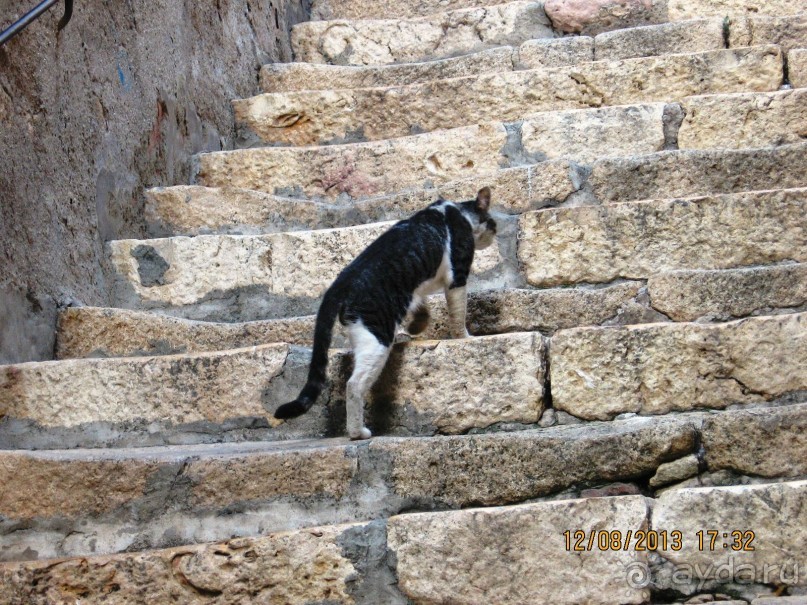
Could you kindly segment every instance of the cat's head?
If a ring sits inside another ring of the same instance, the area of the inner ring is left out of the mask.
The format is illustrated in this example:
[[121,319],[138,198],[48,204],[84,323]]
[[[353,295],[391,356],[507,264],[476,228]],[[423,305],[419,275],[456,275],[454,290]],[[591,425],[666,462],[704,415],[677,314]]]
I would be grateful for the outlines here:
[[469,221],[473,230],[475,249],[482,249],[486,248],[492,244],[495,238],[497,228],[494,219],[490,217],[489,213],[491,198],[491,191],[489,187],[485,187],[479,190],[476,199],[461,203],[459,206],[463,214]]

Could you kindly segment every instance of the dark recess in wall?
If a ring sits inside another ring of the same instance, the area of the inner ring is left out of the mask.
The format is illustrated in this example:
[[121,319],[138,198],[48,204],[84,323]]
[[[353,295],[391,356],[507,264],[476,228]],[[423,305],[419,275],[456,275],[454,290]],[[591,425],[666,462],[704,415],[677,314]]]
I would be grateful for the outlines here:
[[[290,26],[308,18],[308,0],[77,0],[73,20],[57,37],[55,29],[63,8],[58,5],[0,50],[0,364],[52,358],[57,307],[69,304],[111,305],[102,267],[105,240],[144,236],[143,188],[188,183],[192,153],[232,148],[235,135],[230,99],[257,94],[260,64],[291,61]],[[35,0],[4,0],[0,5],[0,28],[10,24],[35,4]]]

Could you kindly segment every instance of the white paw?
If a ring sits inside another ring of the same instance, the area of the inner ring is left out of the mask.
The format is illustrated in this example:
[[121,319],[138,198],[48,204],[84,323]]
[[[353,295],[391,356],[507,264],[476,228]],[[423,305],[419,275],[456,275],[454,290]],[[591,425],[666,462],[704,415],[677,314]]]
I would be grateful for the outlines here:
[[358,431],[354,430],[350,431],[349,435],[352,440],[360,440],[369,439],[372,435],[371,431],[365,427],[361,427]]

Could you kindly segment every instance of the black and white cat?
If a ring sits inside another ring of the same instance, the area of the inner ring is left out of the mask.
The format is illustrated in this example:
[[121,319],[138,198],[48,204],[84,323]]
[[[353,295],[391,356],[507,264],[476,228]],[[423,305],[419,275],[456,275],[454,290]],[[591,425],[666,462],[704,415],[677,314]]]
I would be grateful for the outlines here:
[[409,334],[418,334],[426,328],[430,316],[423,298],[443,289],[446,297],[451,335],[457,338],[469,337],[466,327],[466,286],[475,250],[488,247],[494,240],[496,224],[489,214],[491,192],[487,187],[480,190],[475,200],[457,203],[440,200],[395,225],[371,244],[341,272],[325,294],[316,319],[312,359],[306,384],[296,400],[280,406],[274,414],[277,419],[295,418],[310,409],[325,386],[329,347],[336,318],[346,327],[354,355],[354,368],[347,385],[346,403],[347,430],[351,439],[368,439],[372,434],[364,425],[365,398],[387,361],[397,331],[408,312],[414,317],[408,328]]

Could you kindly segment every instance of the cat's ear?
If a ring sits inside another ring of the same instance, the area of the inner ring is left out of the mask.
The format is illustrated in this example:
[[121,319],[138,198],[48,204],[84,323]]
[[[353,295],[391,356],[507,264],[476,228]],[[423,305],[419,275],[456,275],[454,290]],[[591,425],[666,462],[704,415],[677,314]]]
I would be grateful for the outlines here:
[[476,210],[482,212],[486,212],[489,210],[491,198],[491,191],[489,187],[485,187],[480,189],[477,195],[475,202],[475,206]]

